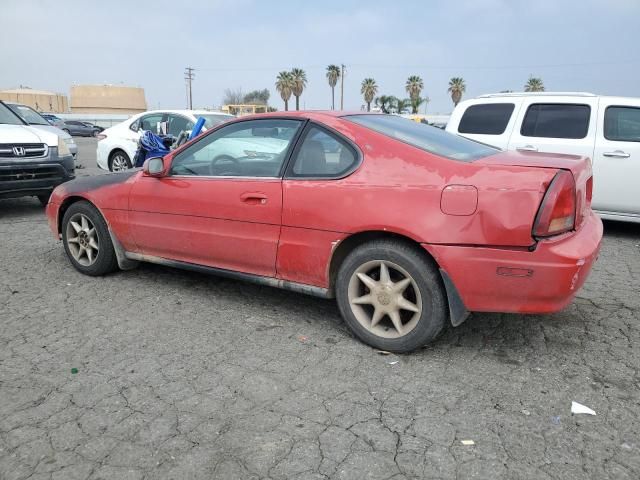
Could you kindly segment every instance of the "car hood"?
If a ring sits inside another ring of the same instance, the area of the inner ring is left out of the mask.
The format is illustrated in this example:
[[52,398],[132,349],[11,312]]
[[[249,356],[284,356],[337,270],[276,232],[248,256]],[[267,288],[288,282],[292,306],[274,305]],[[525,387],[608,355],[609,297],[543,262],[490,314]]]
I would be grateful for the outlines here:
[[[58,128],[52,125],[30,125],[30,127],[35,129],[56,135],[58,137],[65,139],[72,138],[70,135]],[[57,138],[56,140],[56,146],[57,144]]]
[[49,132],[34,128],[33,126],[17,125],[0,125],[0,143],[44,143],[49,146],[54,147],[58,145],[58,136]]

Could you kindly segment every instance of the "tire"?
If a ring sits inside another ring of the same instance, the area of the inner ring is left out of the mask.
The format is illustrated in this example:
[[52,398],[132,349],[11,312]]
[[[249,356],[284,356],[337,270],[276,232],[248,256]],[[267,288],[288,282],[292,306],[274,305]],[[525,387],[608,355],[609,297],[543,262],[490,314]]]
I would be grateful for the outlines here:
[[63,129],[64,132],[70,135],[71,135],[69,130],[67,129]]
[[132,168],[132,164],[130,159],[128,155],[124,151],[120,150],[115,150],[109,157],[108,165],[111,172],[118,171],[124,171]]
[[[417,349],[434,340],[444,330],[449,318],[446,296],[441,277],[435,265],[418,249],[404,242],[393,240],[376,240],[356,248],[345,258],[338,271],[336,283],[336,297],[341,314],[348,326],[359,339],[372,347],[387,351],[402,353]],[[387,272],[386,277],[383,271],[383,264]]]
[[40,202],[43,206],[46,206],[48,204],[51,194],[52,193],[50,193],[46,194],[38,195],[37,197]]
[[[71,205],[64,214],[62,225],[62,239],[65,251],[70,262],[76,270],[86,275],[99,276],[118,270],[117,260],[106,222],[99,211],[90,202],[80,201]],[[79,253],[81,242],[85,247],[85,254]],[[87,249],[94,251],[93,255],[88,254]],[[87,220],[88,224],[83,223],[82,216]],[[92,235],[88,233],[92,227],[94,231]],[[77,226],[82,227],[79,232]],[[90,245],[93,238],[94,245]],[[71,222],[76,223],[75,227]]]
[[94,130],[93,129],[92,134],[91,136],[96,137],[97,137],[97,136],[100,132],[98,130]]

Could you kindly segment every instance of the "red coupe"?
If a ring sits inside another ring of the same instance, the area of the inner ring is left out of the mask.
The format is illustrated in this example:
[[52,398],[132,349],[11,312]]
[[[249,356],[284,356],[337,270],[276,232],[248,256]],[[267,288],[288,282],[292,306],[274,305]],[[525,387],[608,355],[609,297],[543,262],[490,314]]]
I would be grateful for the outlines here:
[[449,324],[458,325],[473,311],[540,313],[559,311],[569,303],[584,282],[599,251],[603,224],[591,210],[592,172],[589,159],[575,156],[505,152],[397,116],[338,112],[285,112],[241,118],[210,131],[162,158],[149,159],[142,170],[77,179],[57,187],[46,209],[51,229],[61,239],[71,264],[83,274],[101,275],[145,261],[243,279],[329,298],[336,297],[342,316],[357,337],[376,348],[398,352],[410,351],[434,339]]

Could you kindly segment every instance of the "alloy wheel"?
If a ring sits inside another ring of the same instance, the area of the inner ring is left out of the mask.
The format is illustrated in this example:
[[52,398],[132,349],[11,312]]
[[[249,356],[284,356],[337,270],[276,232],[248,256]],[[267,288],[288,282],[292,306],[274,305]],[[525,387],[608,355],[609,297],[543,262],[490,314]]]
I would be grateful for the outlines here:
[[129,169],[128,162],[125,156],[121,154],[115,154],[112,160],[112,171],[115,172],[124,171]]
[[385,338],[397,338],[405,336],[415,328],[422,314],[422,297],[415,280],[407,271],[395,263],[384,260],[375,260],[364,263],[353,272],[348,285],[348,295],[349,305],[357,321],[366,329],[375,335]]
[[81,265],[87,267],[94,264],[98,256],[100,248],[99,240],[95,226],[91,220],[85,215],[81,213],[77,213],[70,218],[66,228],[66,241],[73,258]]

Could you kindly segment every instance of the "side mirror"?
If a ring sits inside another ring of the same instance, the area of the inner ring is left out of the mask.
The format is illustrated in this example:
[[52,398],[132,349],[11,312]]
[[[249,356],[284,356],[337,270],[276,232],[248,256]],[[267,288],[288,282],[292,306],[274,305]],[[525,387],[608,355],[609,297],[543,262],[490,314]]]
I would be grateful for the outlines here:
[[160,177],[164,176],[165,169],[164,162],[162,157],[154,157],[145,161],[143,167],[143,171],[145,175],[155,177]]

